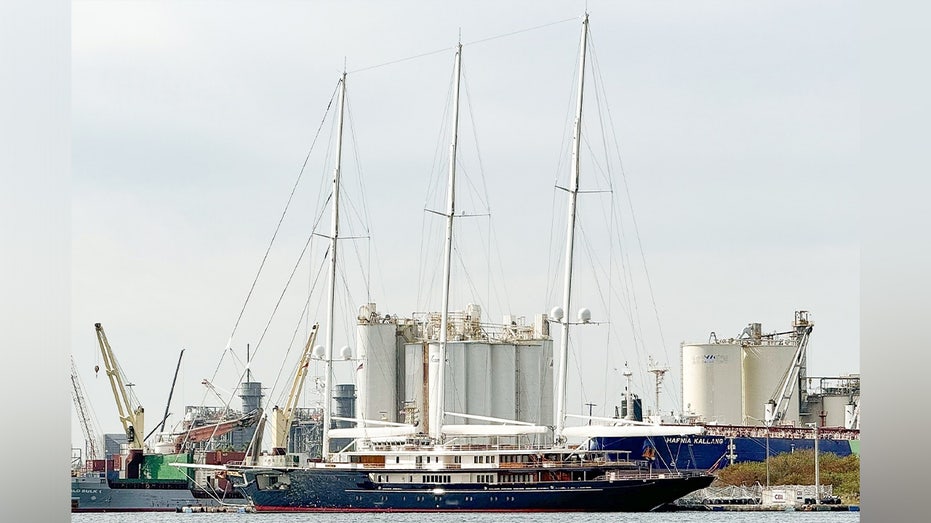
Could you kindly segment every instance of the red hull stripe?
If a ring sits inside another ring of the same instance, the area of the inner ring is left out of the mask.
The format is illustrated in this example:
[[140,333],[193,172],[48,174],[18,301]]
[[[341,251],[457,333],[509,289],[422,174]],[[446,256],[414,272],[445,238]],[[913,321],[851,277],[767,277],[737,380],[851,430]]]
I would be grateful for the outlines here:
[[495,509],[487,509],[471,507],[467,509],[443,508],[421,509],[396,509],[374,508],[323,508],[275,506],[255,506],[256,512],[498,512],[502,513],[519,512],[584,512],[584,509],[566,509],[562,510],[550,509],[511,509],[507,508]]

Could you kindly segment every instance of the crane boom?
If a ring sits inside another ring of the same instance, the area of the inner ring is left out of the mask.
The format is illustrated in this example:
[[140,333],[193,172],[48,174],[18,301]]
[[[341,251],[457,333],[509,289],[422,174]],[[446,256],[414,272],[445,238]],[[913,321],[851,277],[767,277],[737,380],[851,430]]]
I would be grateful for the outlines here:
[[95,328],[98,341],[103,357],[106,370],[117,406],[120,420],[127,436],[127,441],[130,449],[143,450],[142,436],[144,432],[144,410],[141,405],[133,407],[131,403],[114,355],[101,324],[95,322]]
[[797,340],[797,348],[792,361],[792,366],[788,368],[780,389],[769,402],[772,412],[766,415],[765,424],[770,425],[781,422],[785,416],[796,384],[799,379],[800,373],[805,364],[807,345],[814,325],[809,320],[807,311],[796,311],[793,332]]
[[319,324],[315,323],[312,327],[300,359],[298,367],[293,380],[291,389],[284,410],[276,406],[273,410],[274,422],[274,438],[272,450],[272,455],[280,455],[286,453],[288,435],[293,416],[308,370],[312,347],[317,335]]
[[85,440],[87,458],[92,460],[101,459],[102,455],[101,448],[101,441],[97,427],[96,421],[90,411],[88,403],[84,394],[83,388],[74,359],[72,354],[71,362],[72,397]]

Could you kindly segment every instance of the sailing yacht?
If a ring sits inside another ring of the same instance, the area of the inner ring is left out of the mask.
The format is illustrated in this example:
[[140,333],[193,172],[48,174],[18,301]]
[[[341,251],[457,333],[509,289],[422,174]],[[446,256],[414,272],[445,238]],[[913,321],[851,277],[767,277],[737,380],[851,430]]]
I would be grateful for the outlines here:
[[[354,428],[331,428],[330,401],[324,402],[323,459],[303,462],[287,454],[268,456],[261,460],[220,466],[259,512],[470,511],[651,511],[710,484],[715,477],[701,472],[659,472],[624,451],[593,450],[589,444],[569,445],[569,437],[592,438],[600,431],[637,431],[638,427],[566,427],[566,367],[570,322],[558,314],[547,321],[561,327],[561,345],[558,355],[555,428],[488,417],[471,416],[490,424],[446,425],[446,373],[450,326],[449,289],[456,179],[456,157],[462,44],[456,49],[447,205],[442,309],[437,342],[424,349],[426,403],[424,424],[361,422]],[[586,14],[582,26],[579,85],[570,191],[570,213],[565,272],[565,295],[561,310],[570,310],[575,201],[578,190],[582,105],[589,20]],[[340,153],[337,147],[333,186],[333,217],[331,243],[330,303],[325,350],[325,398],[332,398],[332,361],[333,287],[336,274],[336,241],[338,237]],[[345,101],[346,76],[344,72],[340,84],[339,133]],[[331,440],[352,440],[342,450],[331,452]],[[551,444],[526,443],[536,437],[550,437]]]

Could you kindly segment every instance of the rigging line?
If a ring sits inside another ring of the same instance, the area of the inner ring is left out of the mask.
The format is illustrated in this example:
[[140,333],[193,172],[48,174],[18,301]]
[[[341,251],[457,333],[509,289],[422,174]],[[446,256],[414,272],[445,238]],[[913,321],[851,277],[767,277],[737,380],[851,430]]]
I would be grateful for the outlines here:
[[[266,334],[274,318],[288,288],[311,242],[315,235],[312,231],[307,240],[297,260],[294,265],[290,274],[281,293],[257,343],[253,355],[257,353]],[[323,215],[322,212],[313,228],[315,231]]]
[[351,71],[346,74],[354,74],[371,70],[408,61],[413,60],[456,49],[456,46],[451,46],[427,52],[379,64],[358,69]]
[[[438,275],[439,263],[427,263],[427,253],[433,251],[440,238],[440,234],[427,234],[430,224],[428,213],[424,212],[422,216],[421,226],[420,251],[417,282],[426,282],[426,285],[417,284],[417,297],[416,304],[418,309],[429,309],[426,304],[428,300],[427,296],[434,294],[432,290]],[[427,180],[427,190],[425,195],[424,210],[428,212],[430,205],[430,198],[438,198],[441,177],[436,174],[441,171],[440,162],[444,157],[442,152],[446,150],[442,145],[445,140],[450,124],[448,116],[452,103],[455,69],[450,74],[446,98],[435,145],[434,155],[430,173]]]
[[[358,69],[351,71],[346,74],[354,74],[371,70],[408,61],[413,60],[456,49],[456,46],[450,46],[444,48],[386,62],[379,64]],[[507,33],[460,44],[464,47],[478,44],[527,32],[579,19],[579,16],[569,18]]]
[[[372,223],[367,202],[367,195],[363,181],[364,177],[362,165],[359,155],[359,149],[354,126],[354,121],[352,115],[351,106],[347,102],[351,138],[353,145],[353,156],[355,160],[358,171],[357,180],[361,197],[361,202],[362,206],[361,213],[350,203],[353,209],[357,213],[365,231],[364,235],[368,240],[368,248],[366,252],[366,267],[361,271],[365,284],[366,302],[371,304],[372,300],[371,283],[372,262],[371,257],[372,245],[374,244],[372,240]],[[360,264],[362,263],[360,255]]]
[[495,36],[469,42],[463,44],[463,46],[468,46],[486,42],[489,41],[516,35],[522,33],[536,30],[559,24],[577,20],[581,17],[578,16],[569,18],[544,24]]
[[[612,213],[609,217],[605,217],[605,222],[610,224],[611,230],[611,241],[613,242],[615,238],[613,226],[620,221],[614,203],[613,187],[610,162],[606,162],[603,168],[597,169],[604,177],[612,193],[611,202]],[[601,109],[602,103],[605,99],[603,82],[595,82],[596,92],[596,102],[599,108],[598,113],[599,117],[598,121],[601,132],[603,149],[606,155],[609,150],[607,146],[606,135],[604,124],[604,119],[600,116],[604,113]],[[625,282],[628,286],[629,291],[626,295],[629,303],[632,296],[636,299],[633,287],[632,275],[628,268],[629,264],[622,264],[622,271],[625,276]],[[609,275],[613,277],[614,250],[610,249],[610,262]],[[600,74],[600,67],[595,53],[593,49],[593,69]],[[591,147],[591,142],[586,141],[586,146],[593,154],[594,152]],[[634,331],[633,333],[636,341],[636,325],[630,324]],[[622,257],[626,257],[626,251],[622,250]],[[609,284],[609,288],[613,288],[613,284]],[[622,226],[620,232],[623,233]],[[632,322],[632,317],[628,317]]]
[[[567,99],[562,136],[559,143],[562,144],[559,150],[553,184],[554,188],[551,208],[555,210],[557,197],[559,189],[559,180],[564,169],[568,158],[571,142],[567,139],[571,125],[574,103],[574,98],[571,94],[577,83],[577,76],[580,63],[580,58],[577,52],[573,67],[574,72],[569,79],[569,86],[567,90],[570,94]],[[554,240],[556,235],[557,213],[553,212],[550,216],[550,227],[549,250],[547,273],[553,276],[547,279],[545,291],[544,303],[557,301],[554,295],[558,287],[558,275],[552,268],[559,265],[564,254],[554,247]],[[566,212],[561,212],[558,216],[563,216]]]
[[261,262],[258,270],[229,337],[226,348],[230,348],[233,338],[262,271],[266,262],[271,249],[279,231],[285,216],[292,201],[293,197],[302,177],[310,156],[314,148],[332,104],[339,86],[339,82],[335,88],[328,103],[322,120],[318,127],[306,156],[293,186],[274,232]]
[[323,256],[320,262],[320,265],[313,280],[299,317],[292,334],[291,339],[275,380],[270,390],[269,396],[272,391],[276,390],[279,381],[284,370],[284,364],[293,347],[297,335],[305,316],[309,318],[308,310],[309,304],[314,290],[319,282],[320,276],[326,266],[327,256]]
[[[477,129],[473,108],[467,75],[462,71],[463,82],[465,87],[466,100],[472,131],[482,189],[484,193],[485,210],[489,214],[488,225],[488,251],[491,251],[492,239],[491,231],[492,227],[490,195],[479,145]],[[488,264],[486,268],[488,276],[487,280],[488,284],[487,292],[489,303],[491,300],[491,270],[492,258],[489,254],[487,257]],[[508,296],[506,285],[506,280],[502,277],[502,285],[504,289],[505,298]],[[467,180],[472,181],[467,176]]]
[[[609,105],[606,100],[605,108],[614,141],[614,146],[618,159],[620,171],[626,198],[631,215],[631,220],[640,254],[648,289],[656,320],[661,344],[666,361],[670,361],[668,350],[656,301],[655,294],[650,276],[641,238],[628,183],[626,173],[623,167],[623,161],[620,154],[620,148],[619,143],[613,122],[613,116]],[[673,384],[668,388],[675,389],[674,392],[678,394],[678,387],[672,379]],[[680,411],[682,406],[679,405]]]
[[[604,80],[594,43],[592,43],[593,70],[596,76],[596,102],[599,108],[599,122],[602,132],[602,146],[606,154],[609,150],[607,142],[607,133],[604,127],[605,121],[601,115],[607,113],[609,126],[613,133],[614,129],[609,106],[604,91]],[[625,250],[623,256],[627,261],[623,271],[627,279],[630,290],[628,294],[628,300],[631,307],[630,312],[634,312],[640,310],[636,294],[633,288],[633,279],[632,268]],[[645,352],[646,346],[643,336],[643,329],[639,312],[629,317],[636,342],[637,335],[636,330],[640,331],[640,341]],[[613,134],[615,140],[614,148],[617,153],[618,160],[626,189],[626,175],[623,170],[623,165],[620,155],[620,148],[617,142],[616,134]],[[606,179],[613,192],[612,177],[610,171],[610,161],[605,166]],[[669,356],[660,325],[661,346],[665,357],[669,361]],[[658,321],[658,311],[654,298],[653,306]],[[640,357],[641,347],[635,346]],[[640,244],[639,233],[636,238]],[[620,232],[623,236],[623,224]],[[586,142],[587,148],[592,146]],[[628,202],[630,200],[628,189]],[[615,216],[620,217],[615,211]],[[605,107],[602,111],[602,103]],[[646,269],[644,257],[644,268]],[[631,211],[633,216],[632,204]]]
[[461,271],[468,288],[471,292],[473,297],[484,306],[488,307],[479,296],[480,294],[462,256],[458,241],[453,249],[456,253],[457,264]]
[[[269,318],[257,344],[253,355],[257,354],[263,340],[269,328],[271,323],[276,315],[278,309],[298,267],[299,267],[309,245],[314,236],[313,231],[309,236],[299,257],[295,264],[289,277]],[[315,231],[317,226],[322,218],[323,213],[322,210],[313,228]],[[245,376],[245,370],[240,376],[239,381]],[[232,399],[232,395],[226,405],[227,409]]]

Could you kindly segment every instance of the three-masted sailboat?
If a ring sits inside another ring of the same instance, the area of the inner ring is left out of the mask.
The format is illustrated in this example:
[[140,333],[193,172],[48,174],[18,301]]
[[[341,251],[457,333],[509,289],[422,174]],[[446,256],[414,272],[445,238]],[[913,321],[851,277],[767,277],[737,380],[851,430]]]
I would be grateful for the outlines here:
[[[567,444],[567,436],[586,436],[565,426],[568,331],[570,322],[558,317],[552,320],[562,328],[555,402],[557,407],[553,445],[522,444],[522,436],[547,433],[552,429],[524,422],[489,425],[444,425],[445,372],[449,311],[449,287],[455,196],[459,85],[463,45],[457,47],[447,200],[442,319],[438,343],[430,343],[428,370],[429,412],[425,425],[399,425],[330,429],[329,401],[324,401],[323,459],[302,464],[278,455],[260,462],[224,466],[228,476],[259,511],[649,511],[711,484],[713,476],[702,473],[658,472],[631,458],[628,452],[598,451]],[[573,237],[575,230],[575,199],[578,191],[582,106],[589,18],[585,16],[582,28],[579,82],[569,203],[569,220],[563,310],[569,311],[571,291]],[[339,147],[333,181],[330,294],[332,304],[338,231]],[[332,310],[330,306],[327,326],[325,398],[332,397]],[[353,438],[352,449],[329,453],[331,438]],[[345,102],[346,74],[340,81],[340,123]]]

